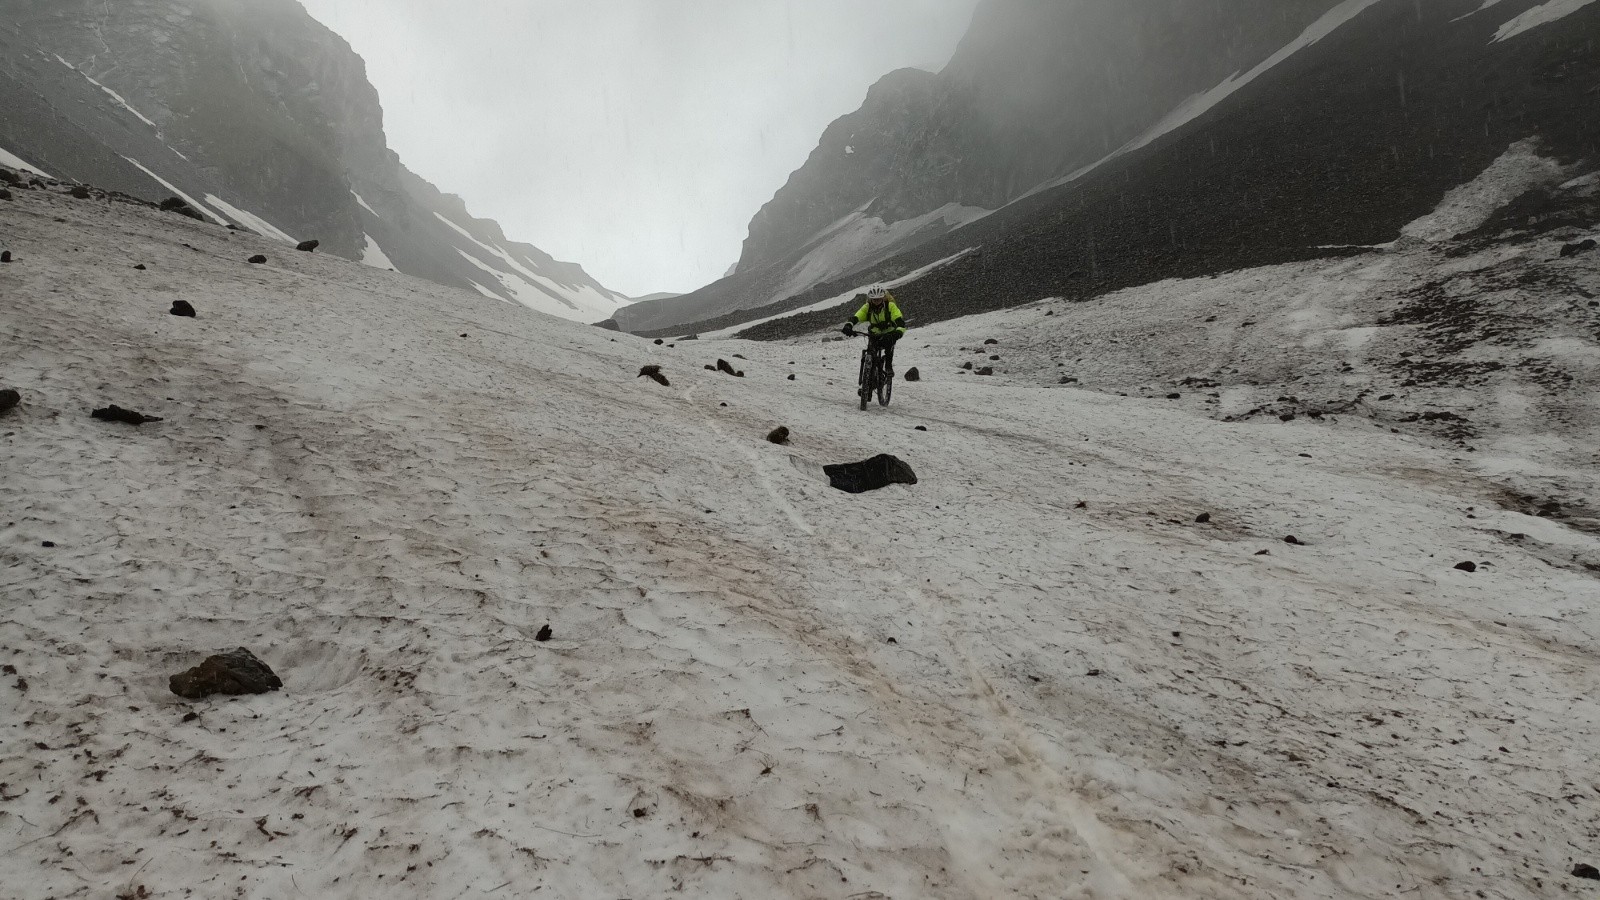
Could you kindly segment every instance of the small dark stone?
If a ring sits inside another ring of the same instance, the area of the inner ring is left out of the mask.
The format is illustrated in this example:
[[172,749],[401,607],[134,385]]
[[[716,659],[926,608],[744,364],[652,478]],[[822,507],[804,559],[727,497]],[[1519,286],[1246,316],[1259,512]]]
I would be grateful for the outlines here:
[[131,410],[125,409],[113,404],[107,407],[94,410],[91,414],[92,418],[100,420],[125,423],[137,426],[149,422],[158,422],[164,420],[160,417],[150,416]]
[[41,546],[45,548],[52,548],[56,547],[55,542],[46,540],[41,542]]
[[320,245],[320,241],[316,240],[301,241],[296,247],[296,250],[304,252],[314,252]]
[[77,199],[90,199],[90,191],[86,186],[78,185],[72,188],[70,192],[71,196]]
[[906,371],[903,377],[905,381],[912,382],[916,382],[920,381],[920,370],[916,367],[912,367]]
[[1176,400],[1181,399],[1181,393],[1170,393],[1165,397],[1170,400]]
[[974,364],[969,361],[964,363],[961,367],[961,369],[966,370],[971,370],[974,368]]
[[1281,421],[1286,422],[1295,421],[1296,415],[1292,413],[1284,413],[1279,416]]
[[1102,674],[1101,670],[1097,669],[1091,669],[1085,674],[1089,677],[1098,677]]
[[994,371],[993,367],[984,367],[976,370],[975,374],[979,376],[994,376]]
[[1284,543],[1298,546],[1303,544],[1295,535],[1288,535],[1283,539]]
[[1570,875],[1574,877],[1592,880],[1600,880],[1600,869],[1588,864],[1576,864]]
[[1195,524],[1206,524],[1211,521],[1212,517],[1210,513],[1202,513],[1197,516],[1195,520]]
[[658,346],[662,345],[665,343],[663,339],[655,339],[653,343]]
[[5,415],[20,404],[21,396],[17,390],[13,389],[0,390],[0,415]]
[[996,345],[999,343],[997,339],[991,339],[986,339],[984,342],[985,345]]
[[915,430],[926,432],[928,430],[926,426],[919,425],[915,426]]
[[1455,565],[1454,568],[1458,570],[1470,573],[1475,572],[1478,567],[1474,562],[1468,561],[1464,561]]
[[539,629],[535,636],[535,640],[539,642],[546,642],[550,640],[553,633],[551,625],[547,623]]
[[1078,382],[1077,377],[1063,376],[1058,383],[1064,385]]
[[796,376],[792,373],[787,376],[787,381],[796,381]]
[[267,256],[258,254],[253,256],[248,259],[248,262],[252,264],[263,264],[267,262]]
[[143,264],[138,264],[134,266],[135,270],[143,271],[147,270],[147,266]]
[[736,354],[732,354],[732,357],[738,359],[745,361],[748,361],[747,358],[740,354],[734,353]]
[[213,694],[239,695],[264,693],[280,689],[283,682],[270,668],[247,649],[241,647],[223,654],[212,655],[198,666],[170,677],[169,686],[173,693],[188,699],[197,700]]
[[1270,555],[1270,550],[1263,549],[1263,550],[1258,551],[1253,555],[1260,556],[1265,556]]
[[1074,508],[1077,509],[1087,509],[1087,501],[1079,501]]
[[989,358],[990,361],[1000,361],[1002,356],[997,355],[991,355]]
[[13,259],[12,252],[8,250],[4,251],[0,251],[0,263],[10,263]]
[[779,426],[769,433],[767,440],[772,443],[781,445],[788,444],[790,439],[790,432],[788,428],[783,426]]
[[174,301],[169,313],[174,316],[197,318],[197,314],[193,306],[187,301],[179,299]]

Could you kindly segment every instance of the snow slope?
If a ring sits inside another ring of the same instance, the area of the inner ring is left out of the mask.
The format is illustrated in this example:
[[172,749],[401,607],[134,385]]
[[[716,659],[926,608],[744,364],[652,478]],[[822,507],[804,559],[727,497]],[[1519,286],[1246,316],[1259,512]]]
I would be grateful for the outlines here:
[[[0,480],[0,883],[24,897],[373,897],[1330,898],[1587,897],[1572,865],[1594,860],[1600,787],[1600,596],[1592,572],[1552,565],[1505,533],[1594,555],[1600,541],[1550,520],[1510,511],[1473,458],[1386,430],[1215,421],[1198,407],[1007,380],[942,375],[947,343],[1018,337],[1040,309],[913,333],[899,363],[931,368],[887,409],[857,413],[849,395],[858,344],[682,343],[662,346],[142,208],[24,192],[0,216],[18,260],[0,270],[0,308],[0,377],[25,399],[0,425],[5,474]],[[190,704],[166,692],[166,677],[216,649],[244,644],[278,669],[283,692]],[[826,487],[818,467],[880,452],[909,460],[922,483],[855,498]],[[166,417],[136,430],[88,418],[107,401]],[[736,350],[745,379],[701,368]],[[644,363],[661,364],[671,388],[634,376]],[[166,315],[175,298],[193,300],[199,319]],[[779,423],[794,431],[788,448],[762,440]]]
[[1549,24],[1574,13],[1594,2],[1594,0],[1550,0],[1517,16],[1505,23],[1498,31],[1492,42],[1504,41],[1543,25]]

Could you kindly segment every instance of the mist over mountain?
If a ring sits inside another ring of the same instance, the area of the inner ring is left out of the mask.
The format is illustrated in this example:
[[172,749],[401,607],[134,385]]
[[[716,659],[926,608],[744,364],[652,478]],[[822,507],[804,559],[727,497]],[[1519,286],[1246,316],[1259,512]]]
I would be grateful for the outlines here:
[[1598,6],[1579,3],[1371,0],[1070,3],[988,0],[950,65],[939,74],[900,71],[879,82],[861,109],[833,123],[808,161],[754,219],[741,263],[730,277],[682,297],[620,311],[622,328],[652,333],[721,327],[813,304],[862,284],[901,277],[970,249],[984,252],[905,288],[922,316],[935,318],[1062,294],[1091,294],[1159,278],[1316,254],[1320,245],[1382,242],[1525,137],[1541,136],[1567,156],[1595,153],[1595,117],[1576,114],[1594,103]]
[[386,143],[379,95],[367,79],[364,63],[344,40],[313,20],[296,0],[8,0],[0,32],[0,150],[52,175],[154,200],[180,194],[210,220],[289,240],[319,239],[320,250],[526,305],[567,318],[594,322],[629,301],[596,282],[576,264],[558,262],[533,246],[509,240],[495,222],[472,217],[463,201],[408,170]]

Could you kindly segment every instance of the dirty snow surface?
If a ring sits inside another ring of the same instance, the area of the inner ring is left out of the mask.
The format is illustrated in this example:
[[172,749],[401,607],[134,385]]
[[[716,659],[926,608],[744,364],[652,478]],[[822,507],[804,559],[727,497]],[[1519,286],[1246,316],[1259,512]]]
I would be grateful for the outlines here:
[[[1593,896],[1569,871],[1600,856],[1600,607],[1594,572],[1548,559],[1598,550],[1583,530],[1506,507],[1475,454],[1416,436],[1305,421],[1220,421],[1201,405],[953,373],[954,344],[1015,337],[1037,308],[908,337],[898,364],[926,369],[884,409],[854,409],[855,343],[684,342],[662,346],[156,211],[26,191],[0,211],[13,263],[0,267],[0,382],[24,398],[0,423],[0,888],[5,897],[630,898],[1533,898]],[[167,691],[167,676],[236,645],[254,650],[286,683],[271,695],[187,702]],[[922,481],[856,497],[829,489],[818,468],[882,452],[908,460]],[[88,417],[109,402],[165,418],[137,428]],[[702,368],[737,352],[744,379]],[[199,309],[196,320],[166,314],[180,297]],[[780,423],[793,431],[790,447],[763,440]],[[635,374],[660,364],[670,388]]]

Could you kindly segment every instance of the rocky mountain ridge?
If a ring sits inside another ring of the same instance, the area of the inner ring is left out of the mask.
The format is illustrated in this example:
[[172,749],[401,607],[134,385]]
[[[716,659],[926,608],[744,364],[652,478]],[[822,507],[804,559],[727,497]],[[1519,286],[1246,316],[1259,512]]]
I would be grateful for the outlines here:
[[366,77],[364,63],[343,39],[318,23],[294,0],[125,0],[114,5],[80,0],[11,0],[0,38],[0,152],[58,178],[154,199],[178,194],[217,224],[235,224],[274,238],[317,238],[325,251],[583,321],[603,319],[629,300],[603,287],[575,264],[558,262],[533,246],[510,241],[494,222],[471,216],[463,202],[410,171],[387,145],[379,96]]

